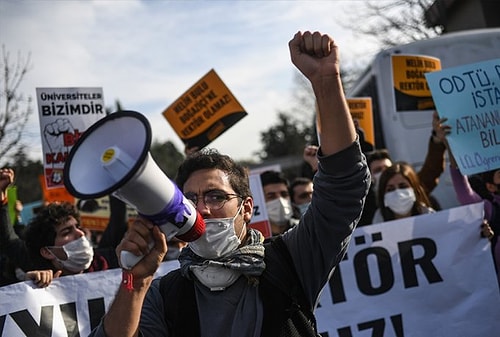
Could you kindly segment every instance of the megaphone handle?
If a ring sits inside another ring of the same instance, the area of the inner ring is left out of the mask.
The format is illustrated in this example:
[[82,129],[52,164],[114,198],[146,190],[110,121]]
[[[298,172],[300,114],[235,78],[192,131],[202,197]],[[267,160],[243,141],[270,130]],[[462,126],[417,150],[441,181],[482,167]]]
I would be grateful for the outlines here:
[[[120,260],[122,268],[129,270],[133,268],[144,256],[145,255],[142,255],[138,256],[128,251],[121,251],[120,256]],[[149,249],[150,249],[155,245],[152,241],[149,245]]]
[[135,255],[132,253],[128,251],[121,251],[120,256],[120,260],[122,268],[129,270],[133,268],[144,256],[143,255],[139,256]]

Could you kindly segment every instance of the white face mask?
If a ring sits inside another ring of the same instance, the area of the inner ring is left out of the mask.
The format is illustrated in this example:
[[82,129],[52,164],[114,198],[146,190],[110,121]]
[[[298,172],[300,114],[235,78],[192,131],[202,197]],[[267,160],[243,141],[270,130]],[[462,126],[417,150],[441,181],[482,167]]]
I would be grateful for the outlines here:
[[[49,251],[56,259],[62,266],[63,268],[73,272],[80,272],[89,268],[92,262],[94,254],[93,248],[89,240],[84,236],[83,236],[78,239],[72,241],[62,246],[53,246],[47,247]],[[61,260],[49,249],[53,248],[62,248],[67,256],[67,260]]]
[[389,208],[395,213],[399,215],[403,215],[408,214],[416,201],[416,197],[413,188],[404,188],[402,189],[397,189],[391,192],[387,192],[384,196],[384,205]]
[[196,266],[198,265],[193,265],[190,269],[194,274],[200,282],[212,291],[221,291],[225,289],[231,285],[241,276],[241,272],[234,270],[218,266],[204,265]]
[[281,226],[285,226],[292,216],[293,212],[292,208],[291,201],[281,197],[276,199],[266,202],[266,207],[269,219],[273,224]]
[[[205,223],[206,231],[201,237],[194,241],[189,243],[189,246],[195,254],[206,259],[216,259],[222,257],[238,248],[241,243],[241,239],[235,234],[234,224],[235,218],[239,215],[243,205],[242,203],[234,217],[226,218],[222,218],[204,219]],[[242,235],[244,231],[242,229],[240,235]]]

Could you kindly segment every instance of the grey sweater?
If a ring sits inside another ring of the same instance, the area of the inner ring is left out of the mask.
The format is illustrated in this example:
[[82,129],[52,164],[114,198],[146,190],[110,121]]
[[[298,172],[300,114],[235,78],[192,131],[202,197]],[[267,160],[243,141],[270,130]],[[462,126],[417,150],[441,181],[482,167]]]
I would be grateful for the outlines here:
[[[365,196],[368,190],[370,178],[365,159],[360,150],[359,143],[355,142],[352,146],[338,153],[324,157],[319,154],[319,168],[314,180],[314,191],[310,208],[304,215],[299,224],[284,234],[283,239],[289,250],[305,294],[311,307],[315,306],[321,291],[335,267],[341,260],[347,249],[351,235],[361,214]],[[258,287],[247,282],[246,278],[242,277],[225,291],[212,292],[198,282],[195,282],[195,288],[199,317],[192,317],[193,320],[199,319],[202,337],[257,337],[261,335],[261,330],[263,311],[262,302],[259,296]],[[152,283],[143,306],[140,327],[141,335],[154,337],[169,336],[164,319],[163,301],[159,289],[159,278]],[[92,333],[92,337],[105,336],[101,323]]]

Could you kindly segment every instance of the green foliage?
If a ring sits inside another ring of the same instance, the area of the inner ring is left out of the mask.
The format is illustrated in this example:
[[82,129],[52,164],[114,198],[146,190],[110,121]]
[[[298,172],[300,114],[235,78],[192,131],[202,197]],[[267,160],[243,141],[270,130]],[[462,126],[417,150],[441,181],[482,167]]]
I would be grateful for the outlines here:
[[43,174],[43,165],[41,161],[33,161],[28,159],[23,147],[20,147],[13,157],[14,160],[12,164],[9,164],[5,167],[11,167],[15,173],[15,181],[14,183],[17,188],[18,199],[24,204],[36,201],[42,200],[42,189],[40,185],[39,176]]
[[177,173],[178,168],[184,159],[184,155],[180,152],[178,150],[174,144],[170,140],[164,143],[160,143],[156,141],[152,145],[150,149],[151,155],[157,164],[160,168],[169,178],[173,180]]
[[311,126],[299,121],[292,116],[283,112],[279,112],[278,117],[278,122],[266,131],[261,132],[261,141],[263,145],[263,150],[258,154],[262,160],[266,160],[278,158],[290,155],[302,155],[305,145],[311,141],[312,137],[313,131]]

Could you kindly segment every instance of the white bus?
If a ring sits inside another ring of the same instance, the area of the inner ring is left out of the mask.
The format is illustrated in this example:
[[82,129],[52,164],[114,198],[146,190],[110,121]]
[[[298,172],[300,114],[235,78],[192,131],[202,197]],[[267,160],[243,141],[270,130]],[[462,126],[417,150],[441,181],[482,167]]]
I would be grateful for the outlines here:
[[[422,110],[397,111],[393,84],[392,55],[398,54],[405,55],[421,55],[434,57],[440,60],[442,69],[496,58],[500,58],[500,29],[480,29],[447,34],[431,39],[418,41],[384,50],[378,53],[371,63],[347,93],[347,97],[371,97],[372,101],[375,144],[375,148],[387,148],[394,160],[403,160],[409,162],[418,172],[426,156],[428,140],[431,134],[432,109],[424,105]],[[438,186],[433,193],[443,208],[454,207],[458,205],[447,167]]]

